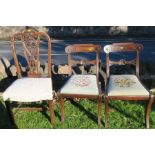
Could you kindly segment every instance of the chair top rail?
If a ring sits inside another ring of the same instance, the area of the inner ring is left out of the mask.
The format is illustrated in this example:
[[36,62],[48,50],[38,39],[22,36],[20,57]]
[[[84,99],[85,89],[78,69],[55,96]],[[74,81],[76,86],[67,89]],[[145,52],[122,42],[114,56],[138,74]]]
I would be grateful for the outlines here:
[[86,52],[100,52],[101,50],[101,46],[100,45],[90,44],[73,44],[75,45],[70,45],[65,48],[66,53],[71,53]]
[[130,42],[126,42],[128,43],[114,43],[110,45],[106,45],[104,48],[104,52],[108,54],[108,53],[113,52],[139,52],[143,50],[143,45],[141,44]]

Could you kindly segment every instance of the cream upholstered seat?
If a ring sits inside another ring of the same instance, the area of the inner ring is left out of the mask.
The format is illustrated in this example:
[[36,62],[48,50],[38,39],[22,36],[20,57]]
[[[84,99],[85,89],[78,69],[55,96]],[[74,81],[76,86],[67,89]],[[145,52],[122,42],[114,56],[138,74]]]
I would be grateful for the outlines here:
[[108,96],[136,96],[134,95],[139,96],[149,96],[149,93],[143,86],[139,81],[137,77],[138,76],[132,75],[111,75],[109,81],[108,92]]
[[3,94],[3,97],[4,101],[9,100],[9,101],[26,102],[33,102],[45,100],[51,100],[53,99],[52,90],[52,83],[51,78],[20,78],[22,79],[17,79],[12,85],[7,88]]
[[97,84],[97,80],[96,75],[72,75],[65,85],[64,85],[60,91],[61,94],[75,94],[79,95],[77,94],[88,95],[98,95],[99,93],[99,92]]

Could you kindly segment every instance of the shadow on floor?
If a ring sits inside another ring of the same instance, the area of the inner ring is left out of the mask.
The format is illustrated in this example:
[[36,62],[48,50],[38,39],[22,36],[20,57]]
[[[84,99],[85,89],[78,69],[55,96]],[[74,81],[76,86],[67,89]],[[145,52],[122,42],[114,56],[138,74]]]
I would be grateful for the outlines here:
[[[71,104],[78,108],[80,111],[84,112],[84,114],[86,114],[88,118],[92,120],[96,123],[98,124],[98,117],[87,110],[81,105],[77,103],[73,100],[70,99]],[[103,121],[101,119],[101,124],[104,126],[105,125]],[[96,109],[97,111],[97,107],[96,105]]]
[[[12,103],[12,108],[14,108],[14,115],[13,113],[14,117],[18,112],[19,111],[15,108],[19,108],[20,111],[20,108],[39,108],[38,110],[40,111],[37,112],[40,112],[50,123],[51,119],[50,121],[50,115],[46,112],[49,111],[48,107],[48,103],[44,102],[45,103],[39,103],[35,102],[28,104],[26,104],[22,103],[24,104],[19,104],[15,102]],[[61,117],[58,112],[54,111],[55,117],[56,117],[60,118],[58,119],[61,120]],[[12,121],[15,126],[15,122],[13,119]],[[34,110],[32,111],[38,111],[36,110]],[[39,109],[43,109],[41,110],[39,110]]]
[[[133,113],[126,111],[128,110],[123,110],[116,105],[116,106],[113,104],[114,105],[110,104],[109,103],[109,108],[115,109],[116,110],[120,113],[122,113],[125,117],[133,119],[135,121],[141,123],[144,127],[145,125],[145,123],[141,121],[137,115],[135,115],[137,116],[133,115]],[[130,102],[131,105],[129,106],[138,105],[144,106],[144,110],[146,107],[146,101],[139,101],[138,104],[136,100],[135,102],[134,101]],[[136,113],[138,113],[138,109],[137,112],[135,110],[135,114]],[[145,114],[144,115],[144,122],[145,120]],[[143,112],[145,113],[145,111]]]

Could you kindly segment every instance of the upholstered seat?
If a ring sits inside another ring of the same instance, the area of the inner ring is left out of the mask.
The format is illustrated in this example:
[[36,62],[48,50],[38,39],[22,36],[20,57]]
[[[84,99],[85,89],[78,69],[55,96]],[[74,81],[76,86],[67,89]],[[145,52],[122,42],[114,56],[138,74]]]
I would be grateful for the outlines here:
[[3,94],[3,97],[4,101],[9,100],[9,101],[26,102],[34,102],[44,100],[51,100],[53,99],[52,90],[52,83],[51,78],[20,78],[22,79],[18,79],[10,86],[9,86]]
[[61,94],[75,94],[79,95],[77,94],[88,95],[98,95],[99,93],[99,92],[97,84],[97,80],[96,75],[72,75],[65,85],[64,85],[60,91]]
[[137,77],[138,76],[132,75],[111,75],[109,81],[108,92],[108,96],[136,96],[134,95],[139,96],[149,96],[149,93],[143,86],[139,81]]

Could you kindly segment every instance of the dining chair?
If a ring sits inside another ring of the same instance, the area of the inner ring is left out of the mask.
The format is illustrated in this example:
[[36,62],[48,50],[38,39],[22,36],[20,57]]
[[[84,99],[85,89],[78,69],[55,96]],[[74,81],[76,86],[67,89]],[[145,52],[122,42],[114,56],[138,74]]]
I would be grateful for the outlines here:
[[[148,101],[145,114],[146,128],[150,128],[149,120],[149,116],[154,99],[154,95],[148,90],[146,89],[140,80],[139,71],[139,53],[143,50],[143,46],[144,45],[136,43],[129,42],[125,43],[115,43],[108,45],[104,46],[104,51],[106,54],[106,78],[105,97],[105,126],[107,129],[108,125],[108,101],[111,100],[144,100]],[[136,70],[135,74],[128,74],[116,75],[112,75],[110,72],[110,67],[114,65],[134,65]],[[120,56],[126,53],[133,53],[134,55],[134,59],[127,60],[123,59],[116,60],[112,60],[110,56],[110,53],[120,54]]]
[[[59,90],[59,94],[61,107],[61,116],[62,124],[64,121],[64,98],[69,98],[73,99],[76,98],[80,98],[97,99],[98,107],[98,124],[100,127],[101,123],[101,111],[102,95],[101,86],[99,82],[99,56],[101,51],[101,47],[100,45],[90,44],[74,44],[66,47],[65,50],[68,55],[69,77],[69,78],[62,88]],[[73,76],[73,67],[76,65],[95,65],[96,67],[96,73],[95,75],[91,74],[74,74]],[[83,54],[94,54],[95,58],[96,59],[92,58],[91,60],[87,60],[89,59],[83,57],[82,54],[80,57],[80,53]],[[79,59],[77,60],[74,56],[75,54]]]
[[[17,110],[35,110],[39,111],[44,109],[40,107],[32,107],[32,103],[34,102],[43,101],[48,101],[49,106],[50,116],[51,125],[53,125],[54,121],[54,112],[53,91],[52,87],[51,70],[51,40],[47,33],[43,32],[34,31],[34,30],[29,29],[20,33],[16,33],[12,35],[11,40],[11,48],[13,55],[14,61],[17,71],[18,79],[13,82],[4,92],[2,96],[3,96],[3,100],[5,101],[6,107],[10,116],[12,120],[14,120],[13,115],[12,108],[12,103],[16,102],[15,103],[19,106],[15,109]],[[40,67],[41,53],[40,55],[41,49],[41,45],[45,46],[45,53],[48,57],[48,74],[43,76],[40,72]],[[26,71],[26,76],[23,72],[20,65],[19,58],[16,51],[20,52],[19,51],[19,46],[21,46],[21,54],[23,51],[23,56],[25,59],[27,64]],[[25,104],[29,106],[27,107],[20,107]]]

